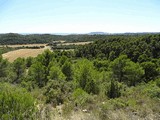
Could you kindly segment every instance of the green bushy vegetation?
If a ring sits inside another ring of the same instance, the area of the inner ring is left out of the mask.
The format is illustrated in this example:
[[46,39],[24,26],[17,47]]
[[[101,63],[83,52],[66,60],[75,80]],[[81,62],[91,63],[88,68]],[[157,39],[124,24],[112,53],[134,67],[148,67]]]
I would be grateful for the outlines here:
[[[86,115],[90,114],[90,119],[112,120],[117,119],[159,119],[160,109],[159,111],[160,103],[160,81],[159,74],[160,76],[159,42],[160,34],[152,34],[154,35],[126,36],[105,36],[98,38],[100,39],[91,44],[79,47],[74,51],[56,51],[52,52],[48,50],[34,58],[30,57],[26,59],[20,58],[16,59],[13,63],[7,61],[0,57],[0,102],[0,119],[32,119],[55,119],[57,107],[63,108],[61,112],[58,108],[59,115],[67,119],[71,117],[75,113],[80,113],[82,110],[82,115]],[[98,39],[96,35],[94,40]],[[38,116],[40,112],[41,117]]]
[[0,112],[1,120],[8,120],[15,119],[19,120],[28,119],[32,119],[36,118],[36,102],[35,98],[32,97],[25,89],[21,88],[16,88],[16,86],[10,84],[6,84],[2,83],[0,85]]
[[10,51],[12,51],[18,49],[18,48],[5,47],[0,47],[0,55],[4,53],[6,53]]

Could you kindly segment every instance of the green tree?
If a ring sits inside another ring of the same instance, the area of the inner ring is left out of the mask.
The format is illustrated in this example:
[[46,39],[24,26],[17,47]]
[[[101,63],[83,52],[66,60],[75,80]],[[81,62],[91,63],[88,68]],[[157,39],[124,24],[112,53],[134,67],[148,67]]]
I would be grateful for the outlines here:
[[72,66],[70,62],[66,61],[62,67],[62,71],[63,73],[66,77],[66,79],[67,81],[72,80],[73,71]]
[[158,72],[156,66],[156,64],[152,62],[144,62],[142,63],[141,64],[141,65],[143,68],[145,72],[144,76],[145,80],[145,82],[147,82],[154,79],[158,76]]
[[94,66],[96,67],[98,71],[107,71],[109,66],[109,63],[111,63],[107,60],[101,60],[97,59],[93,61]]
[[126,55],[122,55],[120,56],[112,62],[110,66],[111,70],[113,73],[113,78],[114,78],[120,82],[123,82],[124,80],[124,73],[125,75],[124,69],[126,66],[127,62],[129,62],[129,60]]
[[108,91],[107,92],[107,96],[110,98],[115,98],[120,97],[121,93],[120,92],[120,88],[117,81],[111,80]]
[[44,66],[48,67],[50,62],[53,58],[53,53],[49,50],[48,49],[46,50],[42,53],[43,58],[42,63]]
[[9,64],[6,59],[5,61],[0,54],[0,77],[6,77],[7,76],[7,72],[8,64]]
[[49,72],[49,74],[48,78],[52,80],[65,80],[66,79],[64,74],[62,73],[61,69],[57,66],[52,66]]
[[126,55],[122,55],[120,56],[112,62],[110,67],[112,72],[112,77],[116,80],[120,82],[123,82],[130,86],[134,85],[139,82],[140,82],[141,79],[144,74],[144,71],[141,66],[137,63],[132,62],[130,59],[128,59]]
[[25,72],[25,60],[22,58],[17,58],[13,63],[13,71],[15,74],[15,80],[12,82],[20,83],[22,78],[23,76],[24,78]]
[[29,73],[28,74],[31,78],[32,80],[36,82],[39,87],[43,87],[46,83],[47,82],[45,78],[45,66],[43,66],[40,62],[36,62],[33,64],[32,65],[29,69]]
[[61,66],[69,59],[67,57],[63,55],[62,57],[61,55],[59,62],[60,66]]
[[77,62],[74,70],[75,70],[74,76],[77,84],[79,84],[77,85],[88,93],[94,93],[94,94],[98,92],[98,90],[95,79],[96,71],[94,69],[93,63],[86,59],[81,59],[83,60],[80,60]]
[[139,56],[138,61],[140,63],[148,61],[150,61],[150,58],[147,58],[149,57],[145,54],[143,54]]
[[29,68],[33,63],[33,58],[31,57],[27,57],[26,60],[26,67]]
[[115,59],[116,58],[114,50],[113,52],[112,50],[109,54],[109,60],[111,60],[111,61]]
[[129,61],[128,63],[127,61],[125,68],[124,66],[124,70],[125,76],[124,74],[126,84],[130,86],[134,86],[138,83],[141,82],[142,76],[144,75],[144,71],[142,67],[137,63],[135,63],[131,61]]

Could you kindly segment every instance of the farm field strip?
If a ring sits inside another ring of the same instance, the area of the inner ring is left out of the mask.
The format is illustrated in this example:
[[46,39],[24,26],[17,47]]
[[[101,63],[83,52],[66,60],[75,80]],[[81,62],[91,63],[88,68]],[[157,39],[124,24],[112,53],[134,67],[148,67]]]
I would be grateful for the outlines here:
[[39,54],[40,54],[45,50],[43,49],[18,49],[20,50],[16,50],[12,51],[2,54],[3,58],[7,59],[11,62],[12,62],[19,57],[24,58],[31,57],[35,57]]
[[[48,44],[23,44],[19,45],[0,45],[0,47],[10,47],[14,48],[19,47],[35,47],[35,46],[37,47],[44,46],[44,48],[36,49],[20,49],[12,51],[2,54],[3,58],[8,59],[8,61],[12,62],[19,57],[24,58],[31,57],[35,57],[39,54],[43,53],[43,51],[47,49],[51,50],[51,47],[49,46],[46,45]],[[69,43],[62,43],[64,42],[63,40],[61,44],[57,44],[59,45],[63,45],[61,46],[66,45],[83,45],[91,43],[92,42],[77,42],[73,43],[75,42]]]
[[88,44],[93,42],[73,42],[71,43],[62,43],[57,45],[83,45]]
[[0,45],[0,47],[10,47],[14,48],[19,47],[33,47],[38,46],[36,47],[45,46],[48,44],[18,44],[20,45],[16,44],[18,45]]

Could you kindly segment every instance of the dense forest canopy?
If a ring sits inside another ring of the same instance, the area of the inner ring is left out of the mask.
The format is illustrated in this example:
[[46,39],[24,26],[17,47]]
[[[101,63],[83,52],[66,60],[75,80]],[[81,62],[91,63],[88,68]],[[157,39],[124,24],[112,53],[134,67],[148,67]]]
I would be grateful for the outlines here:
[[97,37],[89,35],[59,35],[43,34],[30,34],[26,35],[11,33],[7,33],[9,34],[0,34],[0,44],[4,45],[9,44],[26,44],[41,43],[49,43],[53,41],[62,40],[66,40],[64,41],[70,42],[75,41],[73,42],[80,41],[91,41],[93,39],[97,38]]
[[[64,40],[68,42],[73,42],[86,41],[103,40],[117,36],[115,37],[119,37],[118,36],[123,39],[123,37],[126,38],[130,39],[131,37],[131,39],[138,36],[144,36],[148,33],[135,33],[115,34],[100,35],[96,34],[92,35],[86,34],[81,34],[65,35],[60,35],[44,34],[29,34],[25,35],[14,33],[10,33],[6,34],[0,34],[0,43],[1,45],[16,44],[25,44],[42,43],[49,43],[53,41],[62,40]],[[152,35],[158,35],[158,33],[152,33]]]
[[139,61],[137,62],[149,61],[153,58],[159,58],[160,56],[160,34],[149,34],[145,35],[141,35],[125,36],[126,35],[119,36],[108,36],[103,39],[95,41],[93,44],[90,44],[85,46],[81,46],[76,53],[77,57],[98,58],[103,58],[111,60],[113,60],[119,56],[119,55],[126,54],[129,58],[135,62]]

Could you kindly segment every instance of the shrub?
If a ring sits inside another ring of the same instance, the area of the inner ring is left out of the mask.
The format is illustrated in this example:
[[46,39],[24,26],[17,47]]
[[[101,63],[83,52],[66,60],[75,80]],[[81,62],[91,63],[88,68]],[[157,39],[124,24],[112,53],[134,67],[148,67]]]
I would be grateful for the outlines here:
[[49,81],[49,82],[45,89],[46,91],[45,90],[44,95],[46,95],[46,103],[50,103],[55,106],[61,104],[63,104],[66,99],[67,101],[68,97],[69,99],[70,93],[72,90],[72,84],[69,84],[71,83],[64,81],[66,80],[57,81],[59,80],[53,80]]
[[15,119],[18,120],[29,119],[33,119],[35,116],[36,109],[35,104],[35,99],[25,90],[21,88],[17,88],[8,84],[0,84],[0,116],[2,120],[11,120]]
[[75,103],[75,104],[81,107],[85,106],[87,103],[92,103],[93,101],[92,97],[86,92],[83,90],[79,88],[75,90],[72,95],[73,99]]
[[[148,94],[151,98],[160,98],[160,87],[156,85],[158,84],[157,83],[152,81],[153,82],[148,83],[148,85],[146,85],[146,89],[145,87],[144,92]],[[157,81],[158,81],[158,80],[157,79]]]

